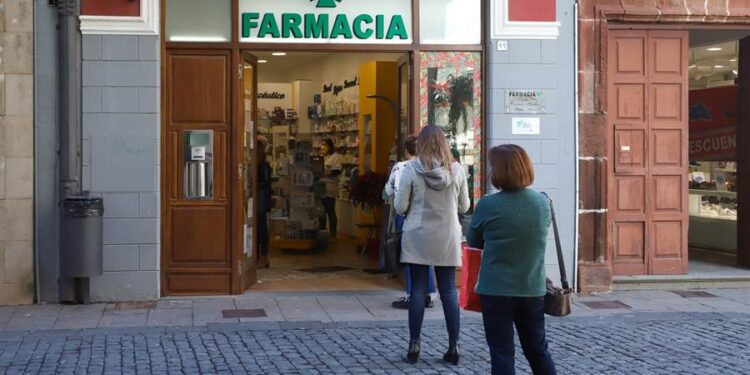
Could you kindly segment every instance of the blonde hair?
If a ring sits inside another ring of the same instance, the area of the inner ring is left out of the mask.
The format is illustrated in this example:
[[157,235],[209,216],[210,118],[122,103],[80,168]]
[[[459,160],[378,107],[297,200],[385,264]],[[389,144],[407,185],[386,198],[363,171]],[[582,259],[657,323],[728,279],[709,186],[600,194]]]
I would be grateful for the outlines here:
[[433,161],[438,161],[446,170],[451,171],[451,167],[454,160],[446,137],[441,129],[434,125],[426,125],[421,131],[417,140],[416,155],[424,167],[431,168]]

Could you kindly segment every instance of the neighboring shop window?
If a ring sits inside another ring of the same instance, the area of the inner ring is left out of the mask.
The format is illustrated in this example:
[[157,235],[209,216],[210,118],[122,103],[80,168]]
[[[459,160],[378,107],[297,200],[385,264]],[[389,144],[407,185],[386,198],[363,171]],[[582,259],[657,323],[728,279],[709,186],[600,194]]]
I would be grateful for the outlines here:
[[473,201],[481,197],[481,160],[482,150],[481,97],[482,87],[481,64],[481,52],[425,52],[420,54],[420,125],[434,124],[441,127],[449,138],[452,148],[458,152],[469,177],[469,185]]
[[422,44],[481,44],[481,0],[430,0],[420,2],[420,38]]
[[227,42],[231,40],[231,0],[166,0],[166,35],[168,41],[183,42]]
[[118,16],[137,17],[141,15],[141,0],[108,0],[104,1],[98,0],[82,0],[81,5],[81,14],[95,16]]

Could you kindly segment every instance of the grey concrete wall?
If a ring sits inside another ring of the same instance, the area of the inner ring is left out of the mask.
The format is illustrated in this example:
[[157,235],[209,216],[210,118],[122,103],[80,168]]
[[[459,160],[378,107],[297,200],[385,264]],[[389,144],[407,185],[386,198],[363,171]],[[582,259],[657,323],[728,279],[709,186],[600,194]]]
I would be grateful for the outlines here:
[[105,206],[104,221],[104,275],[91,280],[91,296],[94,301],[149,300],[159,298],[159,180],[160,95],[159,83],[159,40],[157,36],[84,35],[82,76],[83,84],[83,189],[103,197]]
[[[576,189],[575,170],[577,159],[575,152],[575,97],[574,93],[575,67],[574,29],[575,21],[573,0],[557,0],[558,20],[561,24],[560,35],[557,40],[509,40],[508,51],[497,51],[497,40],[488,40],[487,52],[489,56],[488,97],[488,147],[506,143],[516,144],[526,149],[535,164],[536,180],[532,188],[548,193],[555,202],[569,282],[574,280],[573,270],[575,263],[574,249],[576,232],[574,225],[577,212],[575,194]],[[547,111],[543,114],[511,114],[505,112],[505,89],[545,89],[547,97]],[[541,117],[541,134],[530,136],[512,135],[511,122],[513,117]],[[547,250],[547,273],[556,281],[559,277],[554,241],[551,230]],[[491,16],[486,25],[490,28],[493,21]]]

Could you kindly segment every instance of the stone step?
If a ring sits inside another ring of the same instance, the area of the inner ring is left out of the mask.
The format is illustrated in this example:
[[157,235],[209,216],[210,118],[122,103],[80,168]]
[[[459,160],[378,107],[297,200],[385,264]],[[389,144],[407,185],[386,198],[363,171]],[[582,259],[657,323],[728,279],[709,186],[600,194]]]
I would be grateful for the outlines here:
[[614,276],[612,290],[617,291],[640,290],[673,290],[696,289],[720,289],[743,288],[750,288],[750,271],[745,275],[734,275],[730,276],[724,275],[702,275],[698,276],[684,275],[650,275],[628,276]]

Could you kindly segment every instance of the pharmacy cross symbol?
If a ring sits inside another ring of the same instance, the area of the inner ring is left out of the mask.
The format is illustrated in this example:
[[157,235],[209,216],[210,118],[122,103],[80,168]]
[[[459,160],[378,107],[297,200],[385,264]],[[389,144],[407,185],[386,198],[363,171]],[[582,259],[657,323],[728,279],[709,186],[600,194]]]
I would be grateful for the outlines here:
[[316,9],[317,8],[335,8],[336,6],[336,2],[340,2],[343,0],[310,0],[311,2],[313,1],[317,1]]

